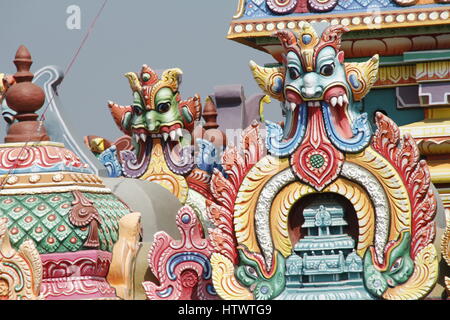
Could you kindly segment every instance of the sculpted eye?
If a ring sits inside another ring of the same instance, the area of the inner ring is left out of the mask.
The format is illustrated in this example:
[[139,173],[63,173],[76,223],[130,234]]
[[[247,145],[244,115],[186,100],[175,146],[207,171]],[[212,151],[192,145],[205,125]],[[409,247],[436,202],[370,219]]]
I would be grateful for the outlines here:
[[332,64],[327,64],[321,67],[320,72],[323,76],[331,76],[334,72],[335,67],[334,63],[330,63]]
[[170,103],[168,102],[163,102],[165,103],[161,103],[157,105],[157,111],[160,113],[164,113],[170,110]]
[[401,256],[400,258],[396,259],[392,266],[391,265],[390,271],[393,272],[397,271],[401,267],[403,259]]
[[248,275],[252,276],[256,278],[258,277],[256,276],[258,276],[256,271],[253,267],[249,266],[245,266],[245,269]]
[[295,80],[299,78],[300,76],[300,74],[298,70],[297,69],[293,67],[289,67],[288,69],[289,75],[292,80]]
[[140,115],[143,113],[142,109],[138,106],[137,105],[133,105],[133,112],[137,115],[139,116]]
[[148,73],[143,73],[142,76],[142,80],[145,82],[149,81],[151,77],[152,76]]

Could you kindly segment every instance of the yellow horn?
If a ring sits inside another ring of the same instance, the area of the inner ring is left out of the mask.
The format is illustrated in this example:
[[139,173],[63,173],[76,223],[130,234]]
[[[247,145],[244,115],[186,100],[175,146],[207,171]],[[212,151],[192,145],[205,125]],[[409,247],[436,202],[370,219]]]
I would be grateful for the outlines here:
[[285,67],[278,67],[268,68],[257,65],[254,61],[250,61],[249,65],[252,72],[255,80],[259,86],[263,91],[265,93],[271,97],[280,101],[284,101],[283,89],[285,77]]
[[345,66],[347,76],[347,80],[351,88],[353,93],[353,97],[355,101],[359,101],[365,97],[372,87],[377,80],[378,76],[379,58],[378,53],[366,62],[360,63],[346,63]]
[[171,88],[174,92],[177,91],[179,86],[181,82],[181,77],[183,73],[181,69],[177,68],[172,68],[174,69],[169,69],[164,71],[161,77],[161,81],[163,85],[163,86]]
[[136,73],[132,72],[129,72],[125,74],[125,77],[129,80],[130,86],[133,92],[140,92],[142,88],[138,77]]

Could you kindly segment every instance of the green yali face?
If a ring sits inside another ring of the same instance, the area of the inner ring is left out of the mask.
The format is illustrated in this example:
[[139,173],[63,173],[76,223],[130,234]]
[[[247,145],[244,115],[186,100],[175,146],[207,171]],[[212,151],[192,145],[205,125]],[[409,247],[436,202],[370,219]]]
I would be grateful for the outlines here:
[[161,130],[164,126],[168,128],[178,123],[182,127],[183,122],[178,108],[177,93],[172,92],[171,88],[163,87],[155,94],[155,103],[154,108],[150,110],[146,109],[142,98],[139,93],[134,92],[133,110],[131,118],[131,126],[132,130],[140,129],[144,129],[148,131],[148,133],[161,133]]
[[380,297],[389,287],[393,288],[408,281],[414,270],[414,263],[410,256],[411,236],[410,232],[406,231],[402,233],[398,242],[388,253],[388,255],[384,258],[387,259],[387,266],[384,271],[379,270],[373,263],[373,256],[371,250],[367,250],[364,259],[364,278],[367,289],[373,294]]
[[126,128],[131,128],[133,146],[139,158],[143,157],[149,137],[155,135],[162,138],[166,141],[170,139],[174,141],[179,141],[183,135],[182,130],[184,126],[182,117],[179,111],[178,92],[173,92],[169,87],[162,87],[155,95],[155,102],[153,108],[146,108],[143,98],[139,92],[134,92],[133,97],[132,112],[125,115],[123,126]]
[[394,287],[407,281],[413,272],[414,270],[414,263],[410,256],[410,248],[411,236],[409,232],[403,234],[399,245],[394,248],[391,252],[391,254],[388,260],[388,270],[382,273],[386,280],[389,287]]
[[262,272],[261,268],[265,268],[253,259],[251,259],[248,253],[241,249],[239,249],[240,264],[235,271],[235,276],[241,284],[250,289],[256,300],[270,300],[275,298],[285,289],[285,261],[283,256],[277,251],[277,258],[276,270],[270,278],[266,278]]

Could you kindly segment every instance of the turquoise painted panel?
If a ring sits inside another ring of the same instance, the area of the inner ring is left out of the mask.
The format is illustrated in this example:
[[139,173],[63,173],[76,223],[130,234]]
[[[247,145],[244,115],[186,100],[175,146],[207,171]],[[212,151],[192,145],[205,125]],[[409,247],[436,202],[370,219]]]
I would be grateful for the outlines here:
[[374,115],[376,111],[383,111],[400,126],[419,121],[424,120],[424,112],[423,108],[398,109],[396,99],[395,88],[389,88],[385,89],[372,89],[370,93],[365,98],[363,101],[363,111],[367,113],[370,121],[374,126]]

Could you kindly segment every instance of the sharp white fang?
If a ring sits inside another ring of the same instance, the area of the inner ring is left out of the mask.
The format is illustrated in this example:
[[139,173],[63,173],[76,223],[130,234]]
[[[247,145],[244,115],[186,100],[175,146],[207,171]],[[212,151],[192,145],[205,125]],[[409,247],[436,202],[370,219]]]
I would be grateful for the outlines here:
[[140,136],[141,140],[143,140],[143,142],[146,142],[146,139],[147,137],[145,133],[141,133]]
[[293,102],[291,102],[290,105],[291,110],[294,111],[296,107],[296,104]]
[[171,140],[176,141],[177,137],[176,131],[175,130],[171,130],[173,131],[170,131],[170,136]]
[[167,140],[169,136],[170,135],[166,132],[163,132],[163,137],[164,141],[168,141]]
[[180,128],[179,128],[176,130],[178,137],[182,137],[183,135],[182,129]]
[[339,96],[338,101],[339,106],[343,106],[343,97],[341,96]]
[[343,96],[343,100],[348,106],[349,102],[348,98],[346,94],[344,94]]
[[337,97],[332,97],[330,101],[332,106],[335,107],[337,103],[338,100]]

